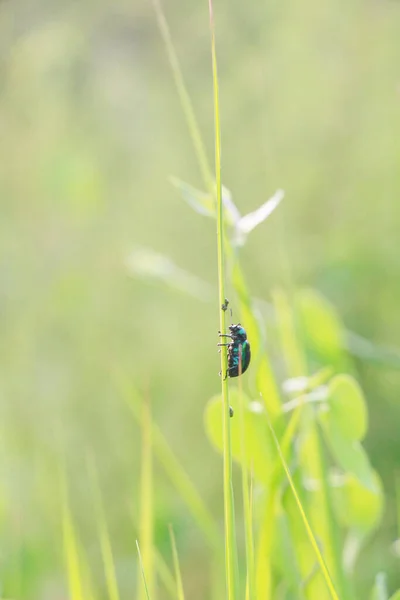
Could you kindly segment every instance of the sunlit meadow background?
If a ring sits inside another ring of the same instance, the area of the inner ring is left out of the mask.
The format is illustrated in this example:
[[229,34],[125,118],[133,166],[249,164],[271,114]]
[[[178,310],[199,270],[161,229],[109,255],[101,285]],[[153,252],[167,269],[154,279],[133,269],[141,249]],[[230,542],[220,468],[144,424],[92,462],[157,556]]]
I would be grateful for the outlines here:
[[[215,223],[193,213],[168,180],[173,174],[200,188],[204,187],[150,1],[80,2],[7,0],[0,3],[0,315],[1,472],[0,505],[1,548],[0,591],[10,599],[53,600],[67,598],[60,520],[60,471],[67,474],[73,518],[100,598],[106,594],[86,465],[88,456],[95,457],[122,598],[135,598],[137,571],[136,537],[139,494],[140,432],[116,389],[113,372],[123,372],[152,404],[153,416],[222,528],[221,460],[209,444],[204,431],[203,413],[206,400],[220,389],[218,356],[215,349],[218,315]],[[270,219],[256,229],[241,252],[241,263],[253,295],[270,302],[271,290],[280,285],[289,291],[306,285],[320,291],[335,305],[347,328],[374,343],[374,352],[354,358],[371,416],[365,446],[385,485],[386,503],[382,524],[368,544],[357,565],[358,596],[364,600],[377,571],[387,571],[391,590],[400,586],[399,561],[392,549],[399,525],[396,518],[395,481],[400,458],[400,276],[400,4],[394,0],[220,1],[215,2],[221,112],[223,180],[243,214],[255,209],[279,187],[287,192],[284,200]],[[172,0],[165,3],[165,12],[211,162],[213,158],[213,116],[208,3]],[[203,538],[170,483],[155,467],[155,543],[169,561],[168,523],[174,523],[187,597],[191,600],[206,599],[209,592],[209,559]],[[130,274],[126,258],[142,246],[159,253],[210,285],[211,297],[192,296],[162,283]]]

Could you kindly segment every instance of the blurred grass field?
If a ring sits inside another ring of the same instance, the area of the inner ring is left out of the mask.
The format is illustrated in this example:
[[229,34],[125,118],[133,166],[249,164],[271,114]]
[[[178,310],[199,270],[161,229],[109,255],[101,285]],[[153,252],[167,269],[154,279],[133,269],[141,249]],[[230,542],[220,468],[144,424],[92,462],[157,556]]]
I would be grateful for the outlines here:
[[[1,546],[0,593],[9,599],[48,600],[69,598],[64,565],[61,518],[60,470],[67,476],[70,509],[91,576],[95,598],[107,598],[105,575],[88,482],[87,456],[95,458],[121,598],[136,598],[141,434],[115,383],[114,372],[121,372],[152,405],[152,416],[223,531],[221,461],[207,440],[203,414],[207,400],[220,391],[216,348],[218,321],[215,224],[190,210],[168,178],[175,175],[200,189],[204,187],[151,2],[41,2],[32,8],[21,0],[0,3],[0,195],[0,302],[2,359],[0,365],[2,470],[0,501]],[[356,598],[367,599],[378,571],[387,573],[390,593],[400,587],[399,556],[392,550],[400,528],[395,490],[399,459],[400,320],[399,238],[400,220],[400,86],[399,3],[392,0],[293,2],[215,3],[222,130],[222,177],[242,214],[253,211],[280,187],[287,194],[275,213],[250,235],[239,259],[252,295],[270,303],[274,288],[285,288],[291,300],[300,288],[315,288],[335,306],[346,328],[372,343],[367,352],[354,351],[350,361],[366,397],[370,417],[365,446],[371,462],[383,481],[386,500],[382,521],[356,562]],[[207,3],[183,2],[165,2],[166,16],[211,164],[214,150],[212,83]],[[154,477],[154,544],[163,556],[171,557],[168,523],[173,522],[187,599],[198,600],[211,597],[210,557],[206,545],[182,500],[156,461]],[[131,253],[146,246],[204,282],[192,296],[167,283],[132,275],[126,264]],[[279,381],[284,379],[281,352],[269,339],[273,369]],[[239,312],[232,284],[227,291],[234,313]],[[261,308],[267,323],[272,323],[268,308]]]

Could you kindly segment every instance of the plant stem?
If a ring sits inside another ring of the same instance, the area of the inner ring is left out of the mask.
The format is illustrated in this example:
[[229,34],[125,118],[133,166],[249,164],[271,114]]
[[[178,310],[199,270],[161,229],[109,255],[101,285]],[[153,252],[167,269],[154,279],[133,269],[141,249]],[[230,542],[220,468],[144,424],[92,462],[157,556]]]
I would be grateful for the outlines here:
[[[232,483],[232,462],[229,401],[228,390],[228,383],[225,375],[227,368],[227,356],[225,352],[221,352],[221,372],[223,407],[223,441],[224,445],[223,462],[224,497],[225,543],[225,557],[227,592],[228,600],[235,600],[237,592],[238,572],[234,510],[234,503]],[[222,198],[221,165],[221,145],[218,84],[214,26],[212,0],[209,0],[210,23],[211,33],[214,104],[215,132],[215,161],[216,183],[217,215],[218,280],[220,323],[220,331],[225,333],[225,312],[222,308],[225,302],[225,293],[224,236],[223,207]]]

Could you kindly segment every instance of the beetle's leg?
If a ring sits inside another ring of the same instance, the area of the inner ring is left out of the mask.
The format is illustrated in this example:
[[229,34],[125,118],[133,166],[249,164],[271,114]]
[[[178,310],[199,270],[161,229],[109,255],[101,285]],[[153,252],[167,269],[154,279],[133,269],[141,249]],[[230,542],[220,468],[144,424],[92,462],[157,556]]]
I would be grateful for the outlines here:
[[218,331],[219,337],[228,337],[232,339],[233,339],[231,334],[226,334],[219,332]]
[[230,343],[218,343],[217,346],[220,347],[226,346],[230,346]]

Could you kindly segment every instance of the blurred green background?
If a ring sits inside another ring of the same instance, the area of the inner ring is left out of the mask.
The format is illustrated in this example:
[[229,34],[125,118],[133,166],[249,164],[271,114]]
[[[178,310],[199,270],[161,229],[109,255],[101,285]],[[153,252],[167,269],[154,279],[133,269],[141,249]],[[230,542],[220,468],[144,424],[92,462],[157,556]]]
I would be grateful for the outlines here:
[[[100,591],[104,583],[85,465],[88,452],[96,457],[123,599],[132,596],[136,577],[135,533],[132,516],[137,514],[140,434],[116,390],[111,373],[120,368],[152,402],[154,417],[209,506],[222,519],[221,460],[210,447],[203,429],[204,402],[219,389],[218,358],[215,349],[218,316],[216,300],[208,302],[129,274],[125,260],[134,249],[145,246],[172,259],[178,266],[217,287],[215,223],[191,212],[167,178],[173,174],[202,189],[203,185],[151,3],[144,0],[107,2],[83,0],[79,3],[41,0],[34,5],[16,0],[0,2],[0,162],[1,474],[0,514],[2,559],[0,588],[12,598],[43,599],[66,598],[59,519],[58,467],[64,464],[70,481],[73,513]],[[268,301],[273,287],[312,286],[327,296],[337,308],[347,328],[394,352],[381,351],[382,360],[356,359],[360,382],[367,395],[371,426],[365,443],[373,464],[383,479],[388,500],[382,525],[362,556],[357,568],[361,598],[380,568],[388,572],[391,587],[400,586],[399,561],[390,548],[398,534],[393,484],[400,457],[399,351],[400,259],[400,82],[399,3],[393,0],[327,0],[248,2],[222,0],[215,3],[221,103],[223,180],[243,214],[256,208],[281,186],[287,195],[270,220],[256,229],[241,252],[241,263],[253,294]],[[207,2],[169,0],[164,9],[211,161],[214,147],[211,65]],[[187,596],[192,600],[208,597],[207,552],[180,500],[163,475],[156,472],[156,543],[161,552],[168,546],[166,523],[172,521],[178,537]]]

